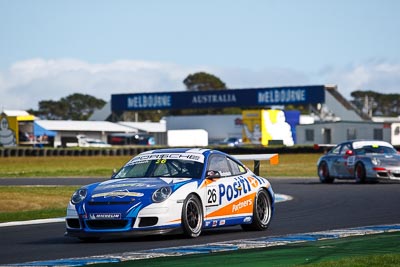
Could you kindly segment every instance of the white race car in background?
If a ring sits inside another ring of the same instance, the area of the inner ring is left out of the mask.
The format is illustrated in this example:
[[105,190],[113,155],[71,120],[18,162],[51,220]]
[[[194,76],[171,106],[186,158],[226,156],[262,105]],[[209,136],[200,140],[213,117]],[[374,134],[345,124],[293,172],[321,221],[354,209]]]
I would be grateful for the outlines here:
[[363,183],[367,181],[376,181],[380,179],[400,180],[400,155],[392,145],[384,141],[370,140],[356,140],[352,141],[347,141],[335,146],[318,160],[317,165],[319,178],[322,183],[331,183],[336,179],[354,179],[358,183]]

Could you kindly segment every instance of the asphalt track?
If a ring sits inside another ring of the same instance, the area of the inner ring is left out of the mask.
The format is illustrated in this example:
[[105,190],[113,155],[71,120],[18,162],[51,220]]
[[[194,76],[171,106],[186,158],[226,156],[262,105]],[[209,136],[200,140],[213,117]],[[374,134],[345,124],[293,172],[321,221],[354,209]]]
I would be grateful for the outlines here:
[[[85,243],[73,238],[64,237],[64,223],[55,223],[19,226],[0,227],[0,265],[16,263],[98,255],[114,253],[129,252],[158,248],[166,248],[174,246],[186,246],[233,240],[301,233],[330,230],[362,226],[399,223],[400,219],[400,182],[383,182],[376,184],[356,184],[350,181],[338,182],[331,184],[320,184],[317,179],[299,179],[278,178],[270,180],[276,193],[291,195],[293,200],[276,204],[275,214],[269,229],[263,232],[243,232],[240,227],[231,227],[206,231],[197,239],[187,239],[180,235],[162,236],[153,236],[137,238],[106,239],[96,243]],[[95,181],[93,180],[75,178],[71,179],[23,179],[0,179],[0,185],[22,184],[47,185],[57,184],[68,185],[85,184]]]

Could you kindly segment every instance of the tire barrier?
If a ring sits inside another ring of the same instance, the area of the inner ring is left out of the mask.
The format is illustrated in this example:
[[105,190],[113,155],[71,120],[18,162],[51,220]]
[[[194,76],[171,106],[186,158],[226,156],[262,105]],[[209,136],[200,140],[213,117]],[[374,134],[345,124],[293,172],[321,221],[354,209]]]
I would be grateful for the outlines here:
[[154,147],[144,146],[142,147],[116,148],[84,148],[80,149],[62,148],[31,148],[33,147],[26,148],[22,147],[4,148],[0,148],[0,157],[44,157],[65,156],[69,157],[90,156],[133,156],[145,151],[149,150],[154,149]]
[[[131,146],[127,147],[99,148],[45,148],[23,147],[14,147],[0,148],[0,157],[39,157],[68,156],[72,156],[76,157],[81,156],[133,156],[145,151],[163,148],[167,148],[169,147],[157,146]],[[229,154],[257,154],[272,153],[285,154],[308,153],[325,153],[327,150],[320,148],[316,149],[313,145],[306,146],[295,146],[291,147],[281,146],[272,146],[268,147],[252,146],[233,147],[221,146],[209,146],[210,149],[216,149]],[[394,146],[399,152],[400,150],[400,146]]]

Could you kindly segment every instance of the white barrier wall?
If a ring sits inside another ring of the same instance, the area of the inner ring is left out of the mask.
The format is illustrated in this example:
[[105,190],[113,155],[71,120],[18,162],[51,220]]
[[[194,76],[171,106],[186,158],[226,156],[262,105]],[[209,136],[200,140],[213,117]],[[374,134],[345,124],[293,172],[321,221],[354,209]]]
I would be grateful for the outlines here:
[[200,146],[198,147],[208,146],[208,132],[202,129],[194,129],[192,130],[171,130],[167,131],[168,145],[168,146],[175,147],[195,147]]

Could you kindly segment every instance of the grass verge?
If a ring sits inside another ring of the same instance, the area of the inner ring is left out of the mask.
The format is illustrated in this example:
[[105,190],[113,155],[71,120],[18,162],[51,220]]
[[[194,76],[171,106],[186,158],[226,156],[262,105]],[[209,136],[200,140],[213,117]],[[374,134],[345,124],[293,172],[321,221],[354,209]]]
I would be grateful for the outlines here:
[[[112,267],[126,267],[143,265],[147,267],[158,266],[156,267],[171,266],[177,267],[190,266],[214,267],[225,266],[233,267],[250,266],[256,267],[269,266],[306,266],[310,267],[351,266],[400,266],[400,242],[398,242],[400,236],[400,232],[390,233],[378,234],[312,242],[307,242],[275,247],[271,247],[260,249],[241,250],[234,252],[226,252],[206,254],[191,255],[178,257],[166,257],[142,260],[130,261],[113,264]],[[98,267],[107,266],[104,264],[97,264]]]
[[2,201],[0,203],[0,222],[18,221],[49,218],[61,217],[65,216],[66,206],[72,194],[76,190],[77,186],[0,186],[0,193],[2,197]]
[[[16,178],[21,177],[109,177],[114,169],[118,169],[131,158],[128,156],[103,156],[95,157],[83,156],[81,157],[32,157],[0,158],[0,177]],[[316,166],[317,159],[323,154],[281,154],[279,165],[271,165],[267,162],[261,162],[260,175],[267,177],[314,177],[317,175]],[[253,168],[253,161],[243,161],[249,168]]]

